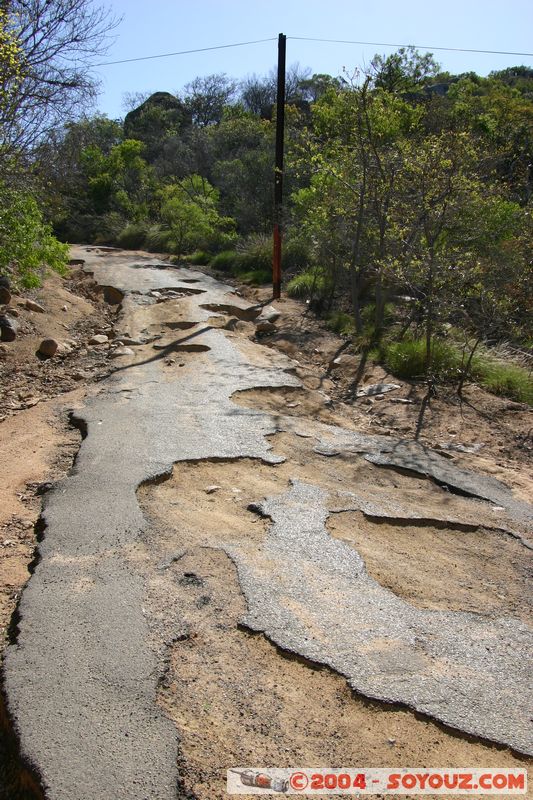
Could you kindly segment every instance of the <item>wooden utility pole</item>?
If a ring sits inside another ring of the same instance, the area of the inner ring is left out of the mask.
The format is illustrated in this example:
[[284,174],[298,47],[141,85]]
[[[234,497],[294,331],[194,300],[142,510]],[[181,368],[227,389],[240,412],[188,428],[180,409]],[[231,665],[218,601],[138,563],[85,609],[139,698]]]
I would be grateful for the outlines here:
[[286,53],[286,36],[280,32],[278,39],[278,59],[277,92],[276,137],[274,192],[274,221],[273,244],[273,299],[279,299],[281,290],[281,254],[282,232],[283,202],[284,139],[285,97]]

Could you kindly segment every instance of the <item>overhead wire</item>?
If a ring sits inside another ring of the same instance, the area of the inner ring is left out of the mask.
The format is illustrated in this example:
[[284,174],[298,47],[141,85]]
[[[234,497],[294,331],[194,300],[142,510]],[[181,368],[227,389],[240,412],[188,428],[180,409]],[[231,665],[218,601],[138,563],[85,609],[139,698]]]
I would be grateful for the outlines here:
[[[452,52],[529,57],[533,58],[533,53],[523,52],[464,48],[437,46],[413,45],[393,43],[330,39],[287,35],[288,40],[367,46],[396,48],[405,47],[413,47],[417,49],[430,51],[434,50]],[[173,52],[150,55],[99,63],[93,66],[102,67],[184,55],[246,46],[276,41],[278,37],[269,37],[269,38],[205,47]]]
[[485,54],[508,55],[526,57],[533,57],[533,53],[508,51],[478,49],[419,45],[412,45],[394,43],[374,42],[329,39],[294,36],[287,35],[287,39],[304,41],[328,43],[349,44],[365,46],[392,47],[412,47],[423,50],[434,50],[454,52],[461,52]]
[[276,41],[278,37],[271,37],[271,38],[214,46],[193,49],[168,53],[158,54],[147,56],[137,57],[96,64],[95,67],[109,66],[114,65],[169,57],[203,52],[245,46],[267,42]]

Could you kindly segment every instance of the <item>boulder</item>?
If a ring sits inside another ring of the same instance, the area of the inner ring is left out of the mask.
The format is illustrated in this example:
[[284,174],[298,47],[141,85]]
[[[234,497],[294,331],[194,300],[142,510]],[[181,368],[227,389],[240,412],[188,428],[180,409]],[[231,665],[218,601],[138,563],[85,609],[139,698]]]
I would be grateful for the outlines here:
[[38,353],[43,356],[48,358],[54,356],[58,349],[59,344],[56,340],[51,338],[47,338],[42,341],[38,349]]
[[0,318],[0,334],[1,332],[0,340],[4,342],[9,342],[14,341],[17,335],[18,329],[18,325],[16,321],[12,318],[5,315],[1,315]]

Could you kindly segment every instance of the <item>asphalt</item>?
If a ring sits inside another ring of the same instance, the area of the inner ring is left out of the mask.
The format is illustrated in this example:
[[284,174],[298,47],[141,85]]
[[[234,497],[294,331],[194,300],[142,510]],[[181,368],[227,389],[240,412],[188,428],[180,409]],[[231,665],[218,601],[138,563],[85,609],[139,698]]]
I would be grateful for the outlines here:
[[261,632],[285,650],[327,666],[346,677],[353,689],[364,696],[389,703],[399,703],[472,735],[507,745],[522,753],[533,754],[532,728],[524,707],[525,688],[528,684],[533,650],[533,633],[527,625],[510,618],[492,618],[469,613],[420,610],[371,579],[357,550],[333,538],[326,529],[328,493],[316,486],[294,481],[288,492],[267,499],[261,506],[262,513],[274,521],[260,553],[244,545],[227,545],[227,552],[235,562],[249,611],[241,622],[253,631]]
[[[507,502],[510,515],[525,521],[532,509],[517,502],[504,484],[456,469],[435,454],[386,437],[369,437],[300,419],[277,417],[233,403],[234,393],[258,387],[299,386],[292,361],[274,351],[251,344],[237,346],[236,337],[208,322],[216,314],[248,320],[260,314],[223,284],[196,271],[173,268],[149,257],[102,253],[91,249],[82,254],[100,285],[115,287],[124,296],[117,331],[146,343],[134,348],[134,356],[116,359],[117,370],[75,417],[86,434],[71,474],[46,496],[42,515],[46,528],[39,549],[40,560],[22,596],[17,641],[7,649],[4,672],[8,703],[20,739],[22,754],[38,769],[49,800],[159,800],[176,798],[178,734],[155,702],[165,643],[156,640],[146,596],[146,577],[138,562],[136,546],[149,526],[137,503],[137,487],[170,474],[174,463],[181,461],[252,458],[273,464],[279,462],[266,437],[281,429],[316,438],[316,452],[332,457],[358,451],[378,465],[408,468],[487,502]],[[330,537],[324,525],[329,513],[322,488],[295,483],[287,493],[265,501],[262,510],[274,520],[262,551],[228,543],[225,549],[234,560],[250,610],[244,622],[284,648],[330,667],[345,676],[356,691],[385,701],[403,703],[460,730],[533,753],[523,709],[532,637],[530,629],[510,617],[495,620],[470,614],[419,611],[370,579],[359,553]],[[171,297],[177,325],[154,344],[150,332],[158,323],[156,290]],[[164,355],[195,345],[180,368],[164,370]]]

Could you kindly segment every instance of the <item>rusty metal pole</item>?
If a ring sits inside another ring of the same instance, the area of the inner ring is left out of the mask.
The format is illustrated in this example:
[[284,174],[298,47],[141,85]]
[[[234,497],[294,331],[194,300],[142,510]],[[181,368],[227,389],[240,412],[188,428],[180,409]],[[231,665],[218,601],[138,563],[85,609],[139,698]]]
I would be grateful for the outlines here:
[[281,291],[281,253],[282,239],[283,193],[284,145],[285,92],[286,56],[286,36],[280,32],[278,39],[278,59],[277,92],[275,172],[274,183],[274,220],[273,243],[273,299],[279,299]]

